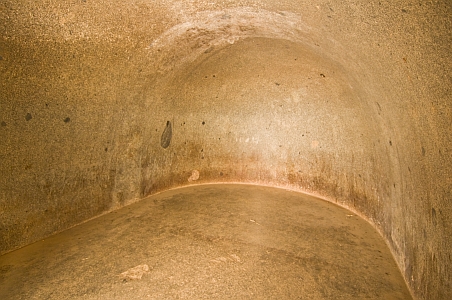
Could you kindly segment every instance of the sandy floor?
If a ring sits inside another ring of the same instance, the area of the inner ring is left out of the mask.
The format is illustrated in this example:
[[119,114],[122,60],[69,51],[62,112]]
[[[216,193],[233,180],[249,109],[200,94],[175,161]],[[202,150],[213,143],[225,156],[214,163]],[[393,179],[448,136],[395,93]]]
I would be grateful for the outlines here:
[[16,251],[0,257],[0,299],[412,299],[390,253],[383,240],[369,224],[346,210],[324,201],[305,195],[285,190],[245,185],[202,185],[168,191],[123,208]]

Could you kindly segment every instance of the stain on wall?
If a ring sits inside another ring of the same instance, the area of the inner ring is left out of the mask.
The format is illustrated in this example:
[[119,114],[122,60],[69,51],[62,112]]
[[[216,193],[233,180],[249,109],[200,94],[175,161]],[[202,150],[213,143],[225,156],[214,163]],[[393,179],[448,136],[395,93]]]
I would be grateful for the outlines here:
[[168,148],[171,142],[172,136],[172,126],[170,121],[167,121],[166,126],[161,136],[161,139],[160,143],[161,147],[165,149]]

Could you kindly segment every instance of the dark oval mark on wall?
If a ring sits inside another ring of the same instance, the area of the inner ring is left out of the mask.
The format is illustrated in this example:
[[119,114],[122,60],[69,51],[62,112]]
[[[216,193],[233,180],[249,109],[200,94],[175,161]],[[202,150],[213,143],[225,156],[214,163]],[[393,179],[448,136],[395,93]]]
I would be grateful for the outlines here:
[[161,145],[163,148],[167,148],[170,144],[172,136],[172,129],[171,122],[169,121],[167,121],[166,127],[163,132],[161,138]]
[[432,210],[432,221],[435,227],[437,224],[436,215],[436,211],[433,207]]
[[29,113],[28,112],[25,118],[27,122],[28,121],[32,119],[32,115]]

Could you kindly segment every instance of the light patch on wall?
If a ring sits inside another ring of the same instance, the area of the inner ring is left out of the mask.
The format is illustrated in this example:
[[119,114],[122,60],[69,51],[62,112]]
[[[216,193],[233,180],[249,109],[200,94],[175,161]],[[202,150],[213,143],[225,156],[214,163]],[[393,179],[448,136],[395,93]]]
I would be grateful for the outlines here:
[[246,143],[250,143],[257,144],[259,143],[259,139],[260,138],[252,136],[254,137],[249,138],[251,137],[245,137],[241,138],[243,137],[236,138],[236,142],[242,143],[242,142]]
[[308,92],[307,91],[305,88],[300,88],[297,90],[295,90],[291,92],[291,96],[290,98],[286,98],[286,102],[291,103],[291,102],[296,103],[302,102],[301,101],[302,99],[307,97],[308,96]]
[[[263,37],[285,39],[298,42],[306,40],[303,34],[307,34],[313,30],[304,23],[302,18],[297,14],[290,12],[273,12],[262,9],[257,9],[249,7],[242,7],[223,10],[213,11],[205,11],[194,14],[183,22],[176,25],[166,31],[149,45],[148,49],[157,60],[159,71],[172,70],[176,65],[193,61],[203,53],[209,53],[215,48],[220,48],[234,43],[241,39],[253,37]],[[189,53],[185,49],[190,49]]]
[[311,142],[311,148],[314,149],[318,148],[319,144],[319,141],[315,140]]
[[199,179],[200,174],[198,170],[193,170],[191,175],[188,179],[189,182],[191,182],[195,181]]

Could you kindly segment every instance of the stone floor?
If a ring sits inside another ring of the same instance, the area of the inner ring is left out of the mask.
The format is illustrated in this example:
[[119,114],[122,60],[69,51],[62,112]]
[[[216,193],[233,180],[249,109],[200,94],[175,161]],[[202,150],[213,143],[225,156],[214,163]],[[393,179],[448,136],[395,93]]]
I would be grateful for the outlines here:
[[200,185],[168,191],[151,197],[0,257],[0,299],[411,299],[401,274],[382,238],[368,223],[344,209],[319,199],[295,192],[272,188],[246,185]]

